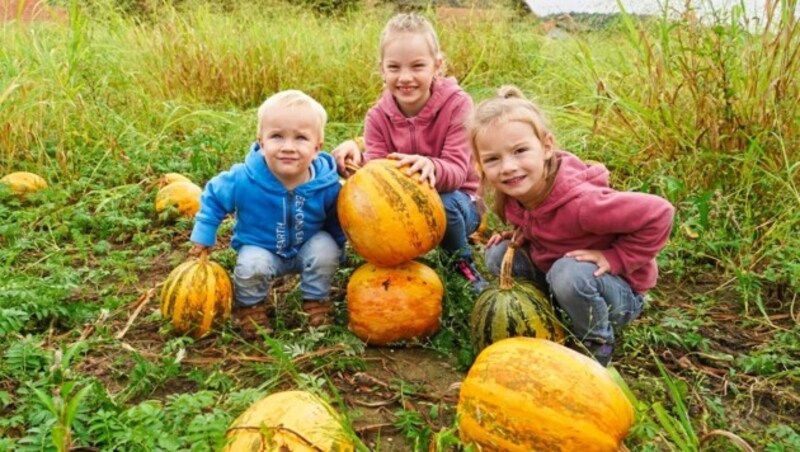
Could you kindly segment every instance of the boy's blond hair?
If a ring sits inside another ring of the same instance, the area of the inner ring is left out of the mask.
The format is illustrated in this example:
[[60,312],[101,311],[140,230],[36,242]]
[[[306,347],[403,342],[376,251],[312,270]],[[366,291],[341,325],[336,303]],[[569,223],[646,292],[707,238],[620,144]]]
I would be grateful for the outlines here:
[[417,33],[424,36],[435,60],[441,60],[442,64],[438,75],[444,75],[444,56],[441,49],[436,31],[430,21],[421,15],[414,13],[399,13],[392,17],[387,23],[383,29],[380,36],[379,53],[379,62],[383,61],[384,50],[387,44],[395,35],[403,33]]
[[319,128],[319,133],[320,141],[324,141],[324,131],[327,120],[327,113],[323,106],[311,96],[299,90],[283,90],[271,96],[259,107],[257,115],[258,121],[257,138],[260,139],[263,131],[264,120],[267,113],[271,111],[301,106],[309,107],[317,117]]

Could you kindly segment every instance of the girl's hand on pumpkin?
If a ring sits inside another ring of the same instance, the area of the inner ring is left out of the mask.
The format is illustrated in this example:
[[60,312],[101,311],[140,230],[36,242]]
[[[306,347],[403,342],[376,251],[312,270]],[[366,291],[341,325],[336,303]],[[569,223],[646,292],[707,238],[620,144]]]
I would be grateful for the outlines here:
[[594,276],[598,277],[610,270],[610,265],[601,251],[597,250],[575,250],[565,254],[565,256],[573,258],[580,262],[593,262],[598,266],[598,270],[594,272]]
[[200,256],[203,252],[208,250],[209,248],[207,246],[195,243],[191,248],[188,253],[190,257],[196,257]]
[[409,166],[409,168],[404,172],[409,176],[419,173],[418,181],[423,182],[427,180],[431,188],[434,188],[436,180],[435,173],[435,167],[432,161],[428,158],[424,156],[413,154],[405,154],[393,153],[386,156],[390,159],[397,160],[397,167]]
[[362,154],[357,144],[354,140],[347,140],[336,147],[331,153],[336,162],[338,172],[341,176],[346,178],[351,176],[352,172],[347,167],[348,160],[357,166],[360,166],[362,159]]

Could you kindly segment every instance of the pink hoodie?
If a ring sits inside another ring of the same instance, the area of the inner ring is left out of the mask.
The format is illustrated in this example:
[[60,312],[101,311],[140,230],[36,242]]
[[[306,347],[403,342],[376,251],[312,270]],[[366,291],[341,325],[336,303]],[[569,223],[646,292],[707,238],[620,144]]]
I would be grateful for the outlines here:
[[506,204],[505,213],[509,222],[522,228],[525,237],[529,242],[529,251],[535,266],[546,273],[555,261],[571,250],[592,249],[602,251],[610,266],[610,273],[620,276],[627,281],[635,292],[642,294],[656,285],[658,273],[655,257],[667,242],[671,231],[674,209],[669,202],[655,195],[631,192],[618,192],[608,187],[608,172],[604,165],[587,165],[574,155],[564,151],[557,151],[560,167],[552,190],[541,205],[532,210],[527,210],[517,201],[511,200]]
[[436,173],[436,190],[441,193],[459,190],[471,195],[476,193],[480,178],[473,162],[465,120],[471,113],[473,104],[469,95],[460,88],[455,79],[450,78],[440,79],[433,82],[431,97],[416,117],[406,118],[399,109],[391,93],[385,89],[380,100],[367,113],[365,128],[365,142],[367,150],[364,155],[365,161],[385,157],[391,153],[418,154],[430,158],[434,164]]

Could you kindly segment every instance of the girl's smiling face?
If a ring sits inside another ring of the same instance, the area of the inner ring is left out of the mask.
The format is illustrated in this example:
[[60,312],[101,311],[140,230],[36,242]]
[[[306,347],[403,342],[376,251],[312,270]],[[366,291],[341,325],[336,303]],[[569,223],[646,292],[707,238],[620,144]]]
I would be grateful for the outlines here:
[[430,97],[432,83],[442,64],[441,58],[437,58],[432,49],[427,37],[423,33],[403,32],[394,36],[384,44],[381,65],[381,72],[387,88],[393,96],[403,114],[407,117],[416,116],[422,109]]
[[541,141],[530,124],[520,121],[495,121],[477,134],[475,140],[479,161],[488,182],[497,190],[517,200],[526,208],[533,208],[540,199],[547,186],[546,175],[546,162],[554,156],[554,143],[552,135],[548,134]]

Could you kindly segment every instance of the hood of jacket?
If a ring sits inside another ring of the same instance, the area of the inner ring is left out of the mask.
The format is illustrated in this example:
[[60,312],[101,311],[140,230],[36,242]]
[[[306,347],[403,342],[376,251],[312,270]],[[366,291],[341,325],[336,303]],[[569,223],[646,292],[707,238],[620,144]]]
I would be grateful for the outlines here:
[[[278,194],[283,194],[288,191],[280,181],[271,172],[261,151],[259,143],[255,141],[245,159],[245,168],[247,176],[257,185],[263,189]],[[314,173],[314,178],[296,187],[294,191],[307,194],[327,187],[333,184],[338,184],[339,180],[335,160],[330,154],[320,151],[311,163]]]

